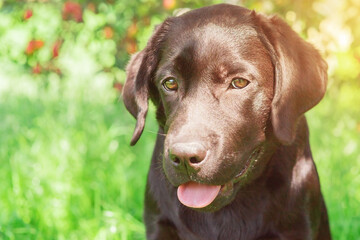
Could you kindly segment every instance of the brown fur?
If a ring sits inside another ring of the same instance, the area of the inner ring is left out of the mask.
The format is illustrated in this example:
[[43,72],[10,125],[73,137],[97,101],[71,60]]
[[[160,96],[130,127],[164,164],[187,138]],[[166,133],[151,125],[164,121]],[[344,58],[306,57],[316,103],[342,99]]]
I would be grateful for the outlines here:
[[[143,131],[149,97],[157,108],[157,119],[160,126],[149,173],[146,194],[144,217],[148,239],[181,239],[185,240],[240,239],[248,240],[265,239],[309,239],[326,240],[331,239],[326,209],[320,189],[319,179],[310,150],[307,123],[303,114],[317,104],[325,93],[327,78],[327,66],[319,54],[312,46],[301,39],[289,26],[276,16],[268,17],[238,6],[220,4],[191,11],[180,16],[168,19],[156,29],[145,49],[134,56],[127,69],[128,75],[123,94],[125,105],[132,115],[138,119],[131,145],[135,144]],[[202,209],[192,209],[184,206],[177,199],[176,188],[189,180],[206,184],[227,186],[230,190],[219,196],[208,206]],[[161,82],[169,76],[177,79],[179,86],[177,91],[165,91]],[[249,85],[242,89],[231,88],[232,79],[240,77],[249,80]]]

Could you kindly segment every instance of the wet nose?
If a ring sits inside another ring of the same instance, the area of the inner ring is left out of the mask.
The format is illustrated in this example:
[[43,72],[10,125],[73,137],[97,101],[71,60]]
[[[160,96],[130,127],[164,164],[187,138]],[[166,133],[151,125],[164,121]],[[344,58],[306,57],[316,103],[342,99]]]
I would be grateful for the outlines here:
[[205,159],[207,152],[203,146],[202,144],[195,142],[192,142],[188,143],[176,143],[171,146],[169,150],[170,150],[170,159],[176,167],[177,166],[182,165],[186,165],[194,167],[194,166],[199,164]]

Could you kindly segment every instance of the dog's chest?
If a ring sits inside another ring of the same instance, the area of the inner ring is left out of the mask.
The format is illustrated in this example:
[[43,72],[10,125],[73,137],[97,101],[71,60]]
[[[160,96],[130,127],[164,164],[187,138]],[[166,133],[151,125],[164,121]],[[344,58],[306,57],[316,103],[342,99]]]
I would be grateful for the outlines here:
[[223,209],[215,213],[201,213],[193,211],[194,210],[180,208],[176,218],[173,221],[178,231],[180,238],[184,240],[238,240],[242,239],[251,240],[255,239],[264,234],[265,230],[262,225],[263,221],[262,218],[262,214],[249,214],[245,212],[236,211],[236,209],[228,208]]

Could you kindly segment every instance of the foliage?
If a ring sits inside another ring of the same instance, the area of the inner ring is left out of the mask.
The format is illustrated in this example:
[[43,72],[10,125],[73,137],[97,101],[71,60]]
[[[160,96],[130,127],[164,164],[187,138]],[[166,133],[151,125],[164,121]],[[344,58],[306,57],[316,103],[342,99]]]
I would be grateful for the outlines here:
[[[144,229],[142,221],[143,197],[147,171],[157,127],[152,108],[142,139],[133,149],[128,146],[131,136],[134,121],[126,111],[119,97],[125,77],[124,69],[130,54],[144,47],[154,27],[180,8],[194,8],[221,2],[216,0],[190,0],[77,1],[55,1],[25,2],[0,0],[0,145],[0,239],[144,239]],[[360,30],[357,26],[360,14],[360,2],[353,0],[336,1],[332,0],[302,1],[279,0],[243,1],[231,1],[265,13],[278,13],[300,34],[319,48],[329,64],[329,86],[328,93],[323,102],[308,114],[313,154],[317,164],[328,209],[334,239],[358,239],[360,235],[360,125],[359,92],[360,60]]]

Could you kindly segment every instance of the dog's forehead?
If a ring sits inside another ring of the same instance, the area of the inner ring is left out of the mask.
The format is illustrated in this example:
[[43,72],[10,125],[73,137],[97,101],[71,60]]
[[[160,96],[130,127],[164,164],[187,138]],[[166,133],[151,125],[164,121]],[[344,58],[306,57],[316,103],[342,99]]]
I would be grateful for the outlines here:
[[183,42],[189,40],[197,40],[202,45],[209,43],[215,42],[216,40],[220,41],[220,47],[227,39],[231,42],[237,42],[241,40],[251,39],[252,37],[257,36],[257,31],[255,30],[257,23],[255,15],[255,12],[245,8],[237,6],[225,4],[219,4],[190,11],[178,17],[172,18],[167,38],[169,39],[168,43],[171,44],[171,42],[177,45],[182,45]]
[[[258,33],[252,24],[228,24],[221,22],[208,21],[207,23],[199,26],[183,28],[184,26],[171,28],[167,37],[165,51],[163,51],[158,74],[162,75],[162,70],[166,71],[166,69],[175,68],[175,70],[184,74],[189,74],[185,78],[194,76],[194,73],[200,73],[202,70],[211,68],[219,75],[225,75],[233,71],[239,70],[241,65],[245,68],[262,69],[263,65],[270,62],[268,55],[269,54],[258,36]],[[258,71],[253,72],[261,74]]]
[[192,51],[193,55],[200,57],[204,57],[214,55],[218,57],[218,55],[230,54],[238,54],[239,51],[247,51],[252,48],[252,43],[255,41],[261,42],[257,37],[258,33],[253,27],[247,25],[233,26],[220,25],[213,23],[209,23],[200,27],[188,29],[187,31],[181,32],[174,31],[170,33],[167,39],[167,46],[173,56]]

